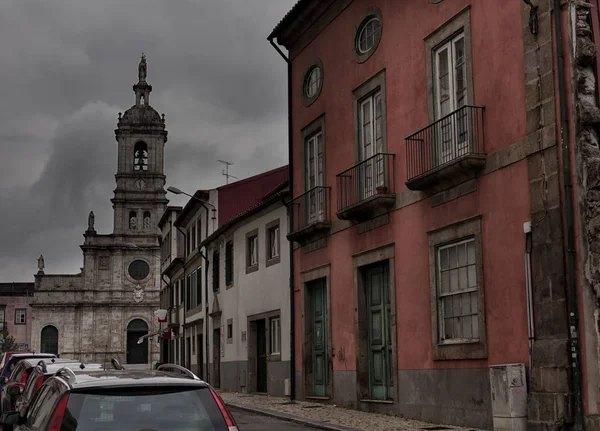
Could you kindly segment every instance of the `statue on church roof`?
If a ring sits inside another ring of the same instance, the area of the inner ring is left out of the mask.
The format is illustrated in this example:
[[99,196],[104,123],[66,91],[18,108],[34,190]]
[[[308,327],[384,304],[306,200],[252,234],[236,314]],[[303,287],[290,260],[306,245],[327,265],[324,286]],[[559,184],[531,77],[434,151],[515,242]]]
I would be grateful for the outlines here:
[[147,75],[147,69],[146,56],[142,53],[141,61],[140,62],[138,68],[139,81],[141,82],[145,82]]
[[38,273],[43,273],[44,271],[45,265],[43,255],[39,255],[41,256],[37,259],[38,263]]
[[88,218],[88,231],[94,231],[95,216],[94,215],[93,211],[90,211]]

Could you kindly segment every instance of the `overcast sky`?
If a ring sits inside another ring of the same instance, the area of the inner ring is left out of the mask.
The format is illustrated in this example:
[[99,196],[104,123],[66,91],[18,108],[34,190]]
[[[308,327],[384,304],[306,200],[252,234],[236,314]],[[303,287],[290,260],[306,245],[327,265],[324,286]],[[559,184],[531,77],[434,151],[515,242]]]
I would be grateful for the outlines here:
[[[154,87],[149,102],[160,113],[165,113],[169,137],[165,152],[167,183],[188,191],[219,186],[225,183],[219,158],[236,163],[229,170],[239,179],[287,164],[286,64],[265,38],[296,1],[292,0],[0,0],[0,281],[33,281],[39,255],[43,254],[47,273],[77,273],[83,262],[81,248],[89,210],[95,212],[98,233],[111,233],[113,226],[111,200],[115,186],[117,144],[114,137],[118,114],[134,104],[133,84],[137,83],[137,68],[142,51],[147,55],[149,83]],[[169,194],[171,204],[180,205],[186,201]]]

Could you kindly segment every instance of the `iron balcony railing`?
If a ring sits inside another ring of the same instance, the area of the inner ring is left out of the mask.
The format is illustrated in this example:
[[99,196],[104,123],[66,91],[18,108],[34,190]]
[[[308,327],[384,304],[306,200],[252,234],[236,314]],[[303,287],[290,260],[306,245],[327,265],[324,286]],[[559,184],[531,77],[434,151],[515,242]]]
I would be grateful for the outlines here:
[[321,222],[326,222],[330,221],[329,204],[329,193],[330,187],[326,186],[317,186],[300,195],[290,201],[289,208],[292,213],[293,222],[288,233],[296,232],[314,223]]
[[344,171],[337,175],[338,201],[338,212],[362,202],[378,194],[394,194],[395,175],[394,166],[395,154],[387,153],[379,153]]
[[477,106],[466,105],[438,120],[406,138],[406,145],[407,175],[408,181],[427,174],[466,156],[484,155],[484,140],[483,117],[484,106]]

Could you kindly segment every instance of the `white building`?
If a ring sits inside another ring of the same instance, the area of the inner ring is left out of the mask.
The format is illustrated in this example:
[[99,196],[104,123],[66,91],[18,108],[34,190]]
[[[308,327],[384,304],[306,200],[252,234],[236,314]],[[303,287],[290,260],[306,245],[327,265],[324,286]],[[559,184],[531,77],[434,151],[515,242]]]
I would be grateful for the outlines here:
[[208,260],[206,251],[201,246],[203,240],[207,238],[216,228],[216,214],[218,206],[216,190],[198,190],[188,202],[178,215],[173,225],[183,236],[185,243],[181,277],[178,281],[181,306],[179,338],[179,362],[202,378],[205,378],[206,355],[204,353],[207,341],[204,336],[206,321],[206,313],[208,293],[206,278]]
[[210,340],[209,345],[210,375],[209,380],[212,384],[225,390],[268,393],[272,395],[285,395],[290,373],[290,319],[289,244],[286,236],[288,219],[284,199],[288,194],[288,185],[286,181],[277,187],[257,204],[225,222],[202,243],[207,249],[210,266],[209,275],[209,314]]

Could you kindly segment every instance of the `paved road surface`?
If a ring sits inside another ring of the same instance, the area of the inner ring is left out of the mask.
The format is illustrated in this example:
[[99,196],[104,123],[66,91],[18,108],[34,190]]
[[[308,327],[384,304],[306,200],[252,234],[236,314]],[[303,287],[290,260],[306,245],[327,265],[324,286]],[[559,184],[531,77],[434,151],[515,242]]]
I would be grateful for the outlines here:
[[303,426],[295,423],[288,422],[265,416],[259,415],[236,409],[231,406],[230,410],[236,421],[240,431],[315,431],[315,428]]

